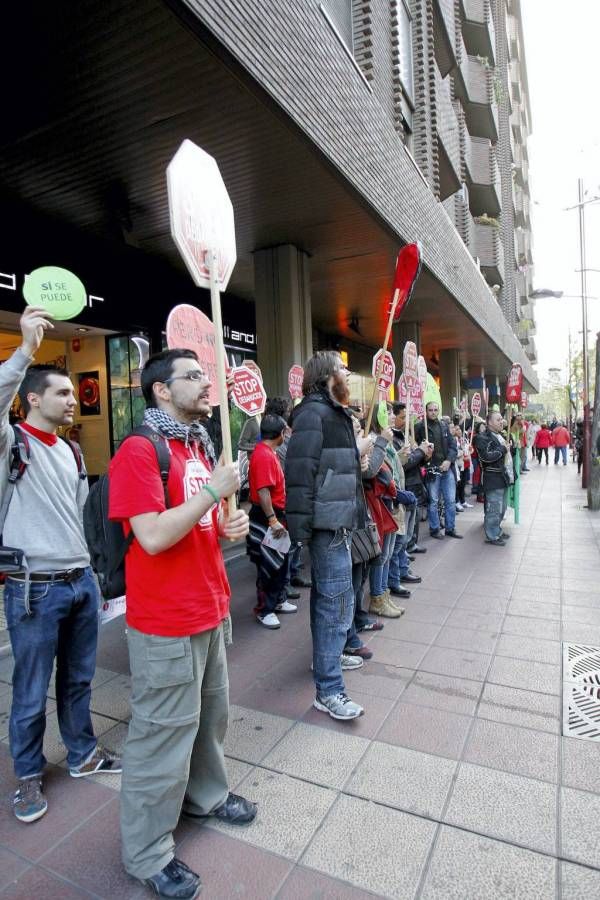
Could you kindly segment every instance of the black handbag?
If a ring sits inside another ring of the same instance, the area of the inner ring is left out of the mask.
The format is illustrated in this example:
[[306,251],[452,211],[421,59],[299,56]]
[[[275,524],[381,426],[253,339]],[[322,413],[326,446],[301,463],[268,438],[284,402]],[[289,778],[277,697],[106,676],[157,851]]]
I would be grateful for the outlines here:
[[352,531],[351,549],[352,564],[363,563],[367,563],[380,555],[381,551],[377,527],[374,522],[369,522],[365,527]]

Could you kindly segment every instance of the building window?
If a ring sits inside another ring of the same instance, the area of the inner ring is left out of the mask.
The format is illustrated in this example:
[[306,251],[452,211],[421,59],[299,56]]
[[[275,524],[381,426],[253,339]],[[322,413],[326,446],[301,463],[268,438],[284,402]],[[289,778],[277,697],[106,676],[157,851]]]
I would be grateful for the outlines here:
[[353,54],[353,23],[352,0],[323,0],[321,6],[325,11],[343,43],[348,50]]
[[393,56],[397,128],[406,143],[413,131],[414,94],[413,43],[413,26],[411,14],[405,0],[392,0],[392,32],[394,36],[394,45]]

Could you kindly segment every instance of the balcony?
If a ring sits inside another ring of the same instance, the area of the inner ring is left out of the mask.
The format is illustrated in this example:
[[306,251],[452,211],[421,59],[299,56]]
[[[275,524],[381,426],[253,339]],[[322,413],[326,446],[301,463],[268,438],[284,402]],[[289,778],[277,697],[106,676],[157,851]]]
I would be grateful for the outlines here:
[[470,138],[471,161],[470,207],[474,215],[479,215],[486,213],[491,216],[498,216],[501,208],[500,193],[500,180],[496,158],[495,151],[490,141],[484,138]]
[[498,140],[498,112],[494,97],[492,69],[487,66],[479,58],[467,55],[466,59],[461,59],[459,64],[461,77],[456,79],[456,89],[463,100],[468,130],[472,136],[482,137],[494,141]]
[[461,152],[463,160],[464,172],[467,183],[472,183],[472,178],[471,139],[466,124],[466,119],[463,107],[459,101],[455,101],[455,107],[459,128],[460,142]]
[[474,254],[479,260],[482,273],[490,285],[504,283],[504,253],[501,238],[500,228],[494,226],[481,224],[473,221],[473,244]]
[[537,360],[537,353],[535,341],[533,337],[530,338],[528,347],[525,348],[525,352],[529,360],[534,364]]
[[528,228],[530,223],[530,203],[528,195],[523,190],[520,186],[514,186],[514,199],[516,216],[515,220],[515,224],[524,228]]
[[474,255],[473,246],[473,220],[468,208],[468,200],[465,196],[467,189],[460,190],[450,197],[443,201],[443,205],[449,217],[453,223],[460,236],[472,255]]
[[519,48],[519,39],[517,19],[511,15],[507,15],[506,18],[508,28],[509,46],[509,50],[511,57],[516,58],[520,57]]
[[458,120],[453,106],[449,80],[443,79],[436,66],[436,102],[439,161],[440,196],[442,200],[452,195],[460,188],[461,182],[460,155],[460,133]]
[[495,32],[489,0],[463,0],[464,14],[462,29],[466,47],[470,54],[486,57],[491,65],[495,65]]
[[521,307],[521,317],[528,318],[526,311],[531,304],[528,297],[527,280],[524,273],[518,270],[515,273],[515,284],[518,301]]
[[509,62],[509,73],[511,85],[512,99],[518,103],[522,100],[521,81],[521,75],[520,64],[518,60],[514,59]]
[[511,126],[515,139],[522,142],[524,137],[522,127],[522,121],[520,103],[514,103],[513,106],[509,121]]
[[531,245],[531,239],[530,232],[525,228],[521,227],[517,229],[517,245],[518,249],[517,262],[518,266],[525,267],[523,266],[531,265],[533,261]]
[[436,60],[442,76],[446,77],[457,65],[456,49],[456,32],[454,4],[453,0],[434,0],[434,41]]

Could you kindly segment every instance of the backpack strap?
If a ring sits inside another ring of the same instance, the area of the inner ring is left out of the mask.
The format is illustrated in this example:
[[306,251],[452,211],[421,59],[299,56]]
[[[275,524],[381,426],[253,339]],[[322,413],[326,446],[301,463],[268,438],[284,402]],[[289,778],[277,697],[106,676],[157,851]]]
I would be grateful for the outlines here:
[[74,456],[77,467],[79,479],[82,481],[87,478],[87,472],[82,454],[78,444],[65,436],[59,435],[60,439],[64,441],[68,445]]
[[168,490],[168,479],[170,467],[170,453],[167,442],[160,433],[150,426],[144,425],[140,425],[132,430],[124,439],[124,441],[131,437],[138,436],[142,436],[151,442],[154,448],[163,488],[166,508],[170,508],[170,500]]
[[8,482],[5,489],[0,510],[0,534],[1,536],[12,497],[17,481],[23,476],[30,462],[30,443],[25,431],[16,425],[12,425],[13,438],[13,442],[11,446],[10,466],[8,478]]

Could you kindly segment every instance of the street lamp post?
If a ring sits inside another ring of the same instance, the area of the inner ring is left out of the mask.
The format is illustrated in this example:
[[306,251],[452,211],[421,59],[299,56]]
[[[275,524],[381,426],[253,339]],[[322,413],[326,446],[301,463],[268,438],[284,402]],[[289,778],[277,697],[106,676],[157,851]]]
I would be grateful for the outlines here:
[[587,489],[589,481],[591,427],[589,397],[589,366],[587,341],[588,337],[587,314],[587,280],[586,257],[585,224],[585,210],[583,181],[580,177],[578,181],[578,199],[579,221],[581,284],[582,319],[582,333],[583,394],[583,404],[584,424],[583,435],[584,443],[583,452],[582,487]]

